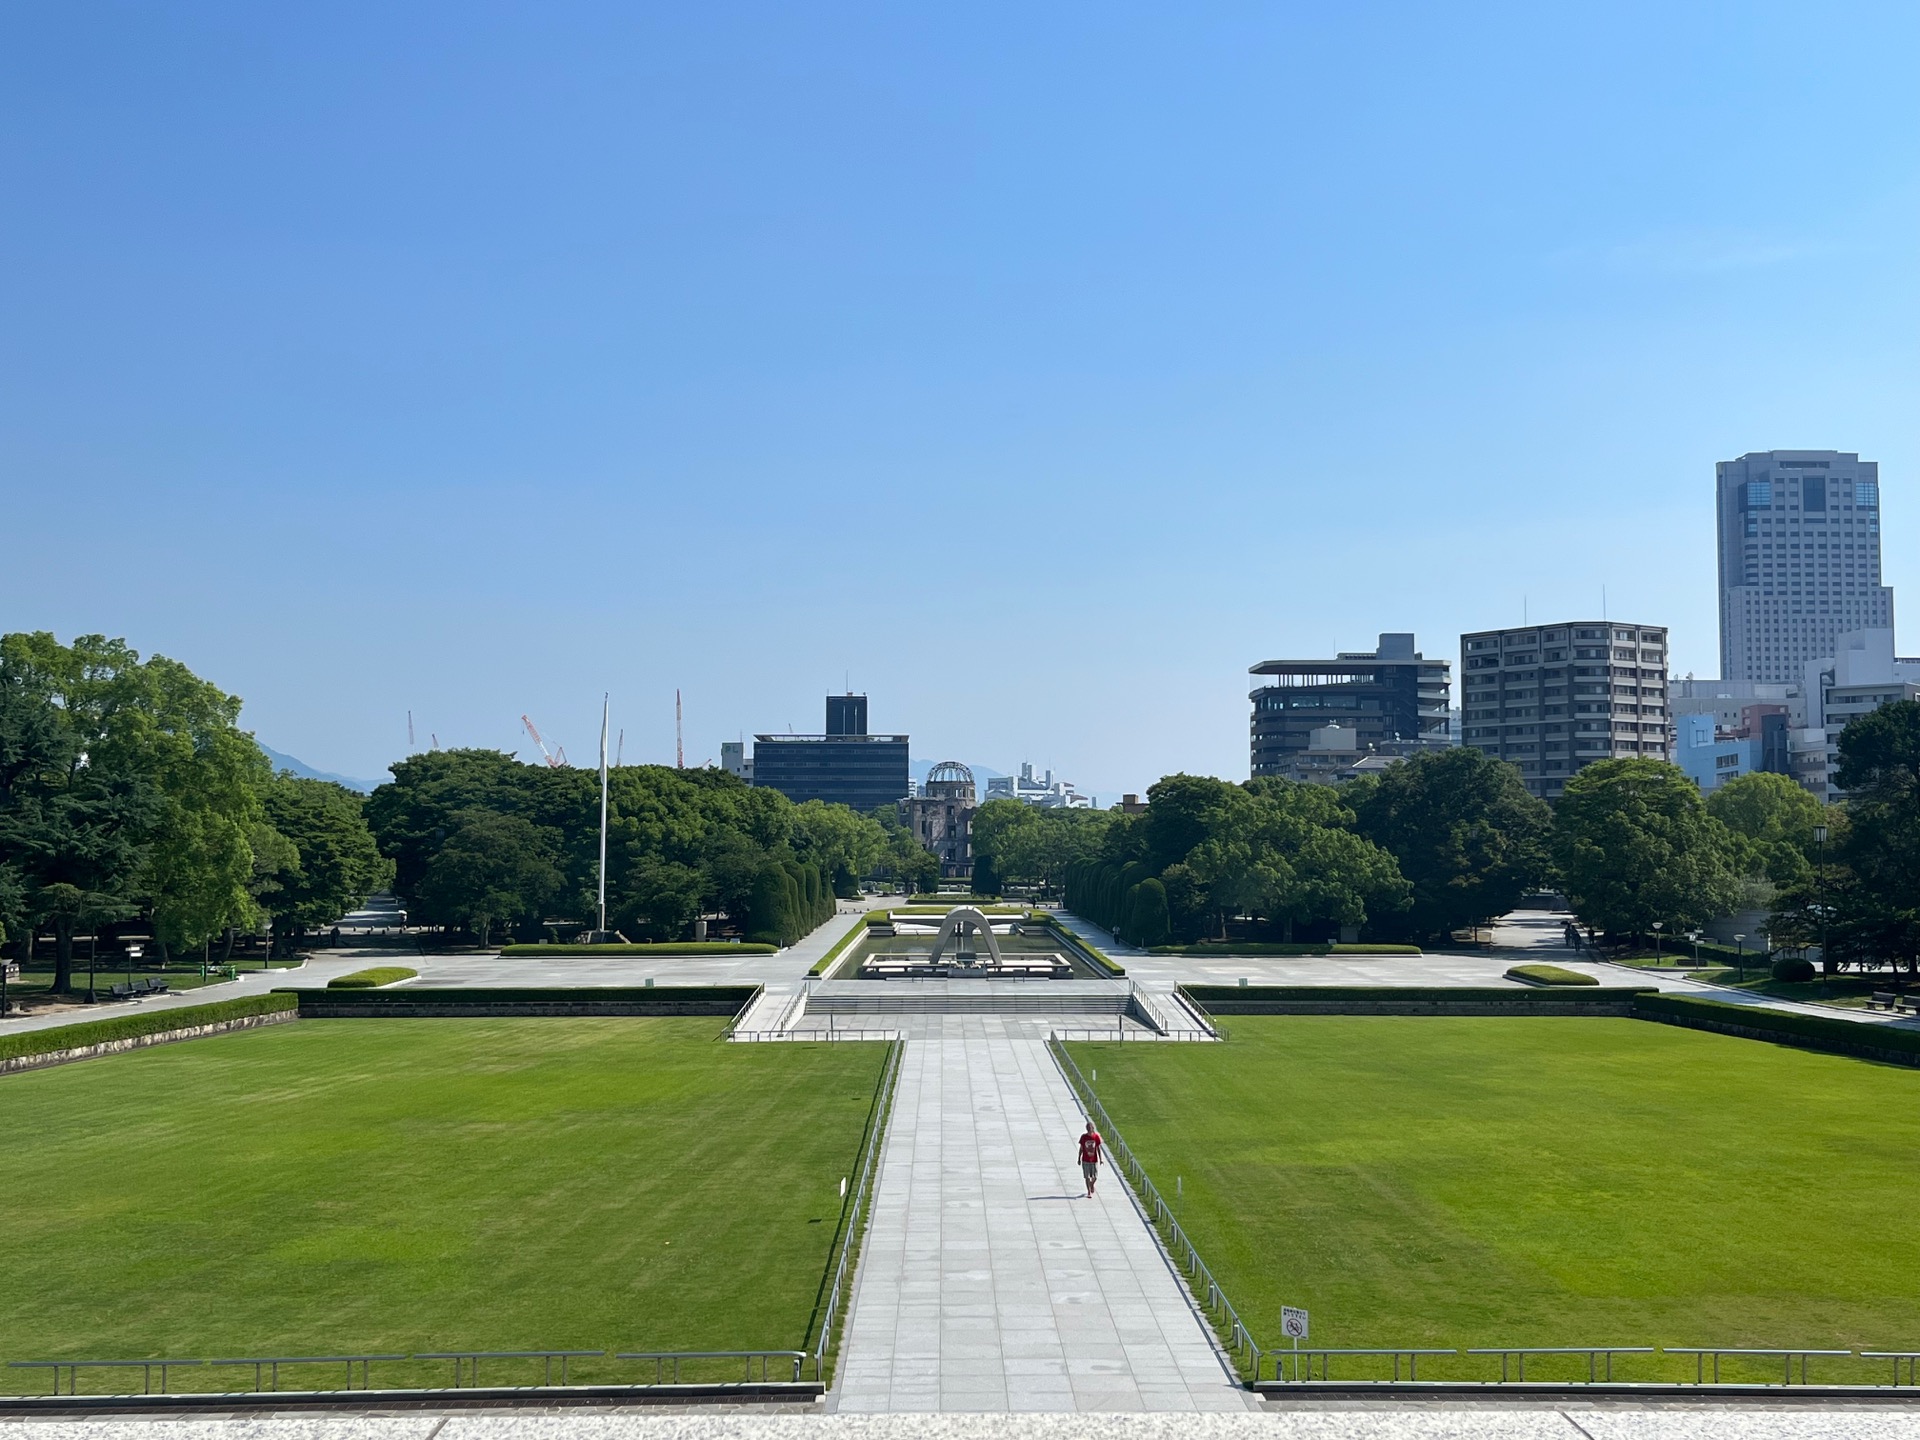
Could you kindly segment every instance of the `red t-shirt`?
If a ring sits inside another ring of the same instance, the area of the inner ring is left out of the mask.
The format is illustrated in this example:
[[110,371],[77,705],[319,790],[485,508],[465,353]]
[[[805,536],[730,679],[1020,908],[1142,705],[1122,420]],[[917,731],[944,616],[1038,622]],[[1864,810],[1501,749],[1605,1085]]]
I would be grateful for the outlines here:
[[1082,1164],[1095,1164],[1099,1160],[1102,1141],[1097,1132],[1083,1134],[1079,1142],[1079,1159]]

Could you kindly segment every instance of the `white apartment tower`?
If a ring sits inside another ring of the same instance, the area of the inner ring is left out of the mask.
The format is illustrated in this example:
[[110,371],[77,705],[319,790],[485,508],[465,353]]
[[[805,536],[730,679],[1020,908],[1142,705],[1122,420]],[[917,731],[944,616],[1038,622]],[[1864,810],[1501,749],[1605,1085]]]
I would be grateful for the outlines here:
[[1878,465],[1853,453],[1822,450],[1779,450],[1753,453],[1716,465],[1722,679],[1733,681],[1799,683],[1809,662],[1834,654],[1837,636],[1846,631],[1893,627],[1891,587],[1882,586]]

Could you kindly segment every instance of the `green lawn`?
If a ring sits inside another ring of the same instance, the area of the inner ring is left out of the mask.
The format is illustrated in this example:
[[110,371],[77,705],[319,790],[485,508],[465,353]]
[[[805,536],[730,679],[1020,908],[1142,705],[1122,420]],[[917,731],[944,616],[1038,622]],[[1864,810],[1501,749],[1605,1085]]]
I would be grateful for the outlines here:
[[[839,1180],[853,1171],[885,1053],[879,1044],[725,1046],[720,1019],[605,1018],[308,1020],[0,1078],[6,1150],[0,1169],[0,1359],[255,1356],[434,1350],[804,1348],[841,1214]],[[445,1382],[447,1368],[386,1367],[375,1383]],[[238,1370],[175,1376],[174,1388],[239,1385]],[[48,1389],[44,1372],[0,1371],[6,1389]],[[574,1372],[592,1378],[640,1378],[629,1368],[603,1361]],[[537,1371],[500,1363],[487,1378],[531,1380]],[[116,1388],[97,1375],[81,1387]]]
[[[1340,1347],[1642,1344],[1920,1349],[1920,1249],[1908,1243],[1906,1223],[1920,1177],[1920,1071],[1620,1018],[1234,1017],[1225,1045],[1074,1045],[1075,1057],[1159,1187],[1170,1197],[1182,1178],[1181,1220],[1260,1340],[1277,1345],[1282,1302],[1310,1308],[1314,1345]],[[1847,1362],[1831,1378],[1875,1379],[1885,1362]],[[1621,1362],[1629,1378],[1650,1378],[1671,1360]],[[1482,1374],[1464,1361],[1434,1364],[1435,1376]]]

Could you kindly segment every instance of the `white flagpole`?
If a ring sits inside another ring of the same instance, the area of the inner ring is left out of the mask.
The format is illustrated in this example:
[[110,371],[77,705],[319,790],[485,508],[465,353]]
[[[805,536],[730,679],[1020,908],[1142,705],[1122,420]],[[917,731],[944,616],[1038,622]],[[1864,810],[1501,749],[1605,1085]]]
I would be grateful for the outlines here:
[[608,695],[603,694],[603,721],[600,739],[600,782],[601,786],[600,811],[599,883],[598,892],[599,930],[604,933],[606,929],[606,878],[607,856],[608,778],[608,729],[609,707]]

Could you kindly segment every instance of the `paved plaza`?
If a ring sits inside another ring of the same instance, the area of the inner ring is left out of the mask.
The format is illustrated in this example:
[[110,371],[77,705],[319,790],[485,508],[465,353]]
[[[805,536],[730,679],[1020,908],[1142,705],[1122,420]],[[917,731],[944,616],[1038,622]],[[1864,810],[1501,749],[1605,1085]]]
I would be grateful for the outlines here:
[[1086,1200],[1073,1146],[1086,1120],[1045,1047],[1046,1022],[985,1015],[912,1021],[858,1277],[838,1386],[831,1400],[842,1412],[912,1411],[1245,1410],[1250,1397],[1236,1385],[1116,1170],[1106,1170],[1095,1199]]

